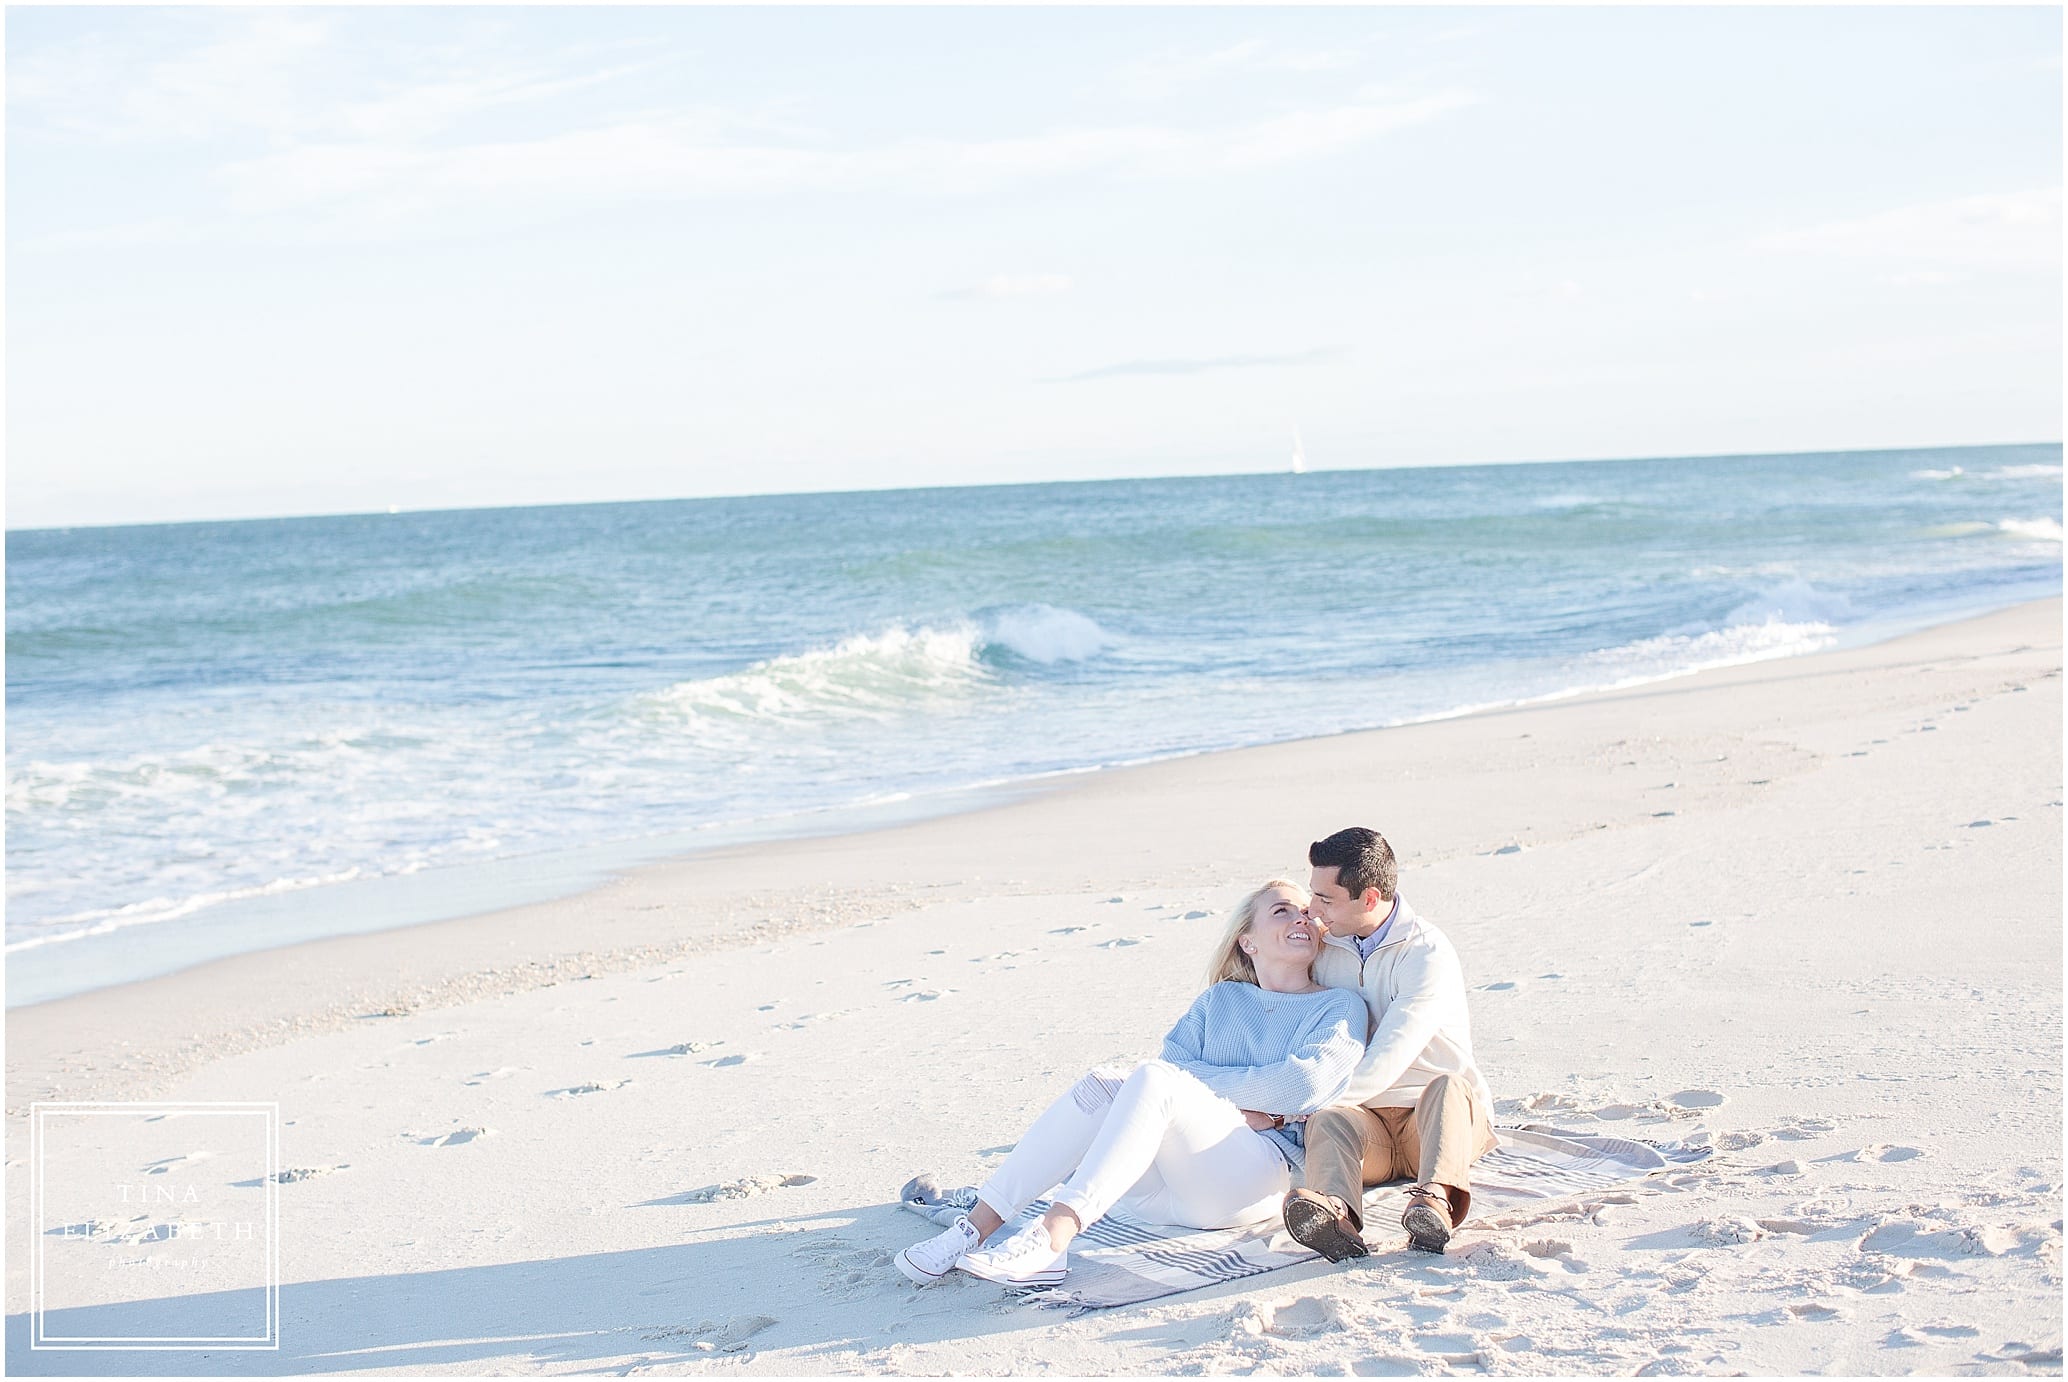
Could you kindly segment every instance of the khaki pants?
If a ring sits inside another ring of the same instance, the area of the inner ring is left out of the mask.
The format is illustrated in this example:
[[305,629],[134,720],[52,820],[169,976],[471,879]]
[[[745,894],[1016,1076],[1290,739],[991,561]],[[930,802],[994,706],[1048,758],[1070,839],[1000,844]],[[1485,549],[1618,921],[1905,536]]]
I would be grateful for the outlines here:
[[1456,1224],[1463,1224],[1470,1202],[1470,1165],[1496,1145],[1489,1116],[1468,1080],[1446,1075],[1430,1081],[1415,1109],[1338,1106],[1313,1114],[1306,1123],[1304,1187],[1342,1200],[1361,1230],[1362,1189],[1403,1176],[1448,1187],[1452,1192]]

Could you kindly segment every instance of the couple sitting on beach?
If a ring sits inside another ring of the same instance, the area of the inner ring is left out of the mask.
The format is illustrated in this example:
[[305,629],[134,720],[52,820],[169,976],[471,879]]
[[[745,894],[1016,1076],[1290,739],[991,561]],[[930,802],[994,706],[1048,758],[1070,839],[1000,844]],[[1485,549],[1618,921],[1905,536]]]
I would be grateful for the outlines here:
[[[1160,1057],[1127,1069],[1094,1069],[1044,1112],[947,1231],[898,1253],[899,1270],[922,1286],[956,1270],[1017,1287],[1062,1281],[1072,1238],[1117,1206],[1139,1220],[1197,1228],[1233,1228],[1281,1217],[1290,1236],[1334,1262],[1366,1255],[1362,1215],[1363,1188],[1403,1176],[1415,1179],[1402,1220],[1411,1247],[1440,1253],[1470,1206],[1470,1165],[1494,1146],[1490,1093],[1473,1060],[1462,972],[1450,942],[1398,897],[1393,851],[1378,832],[1352,827],[1309,846],[1312,894],[1284,879],[1269,882],[1238,904],[1209,973],[1209,985],[1166,1036]],[[994,1245],[986,1241],[1053,1189],[1046,1215]]]

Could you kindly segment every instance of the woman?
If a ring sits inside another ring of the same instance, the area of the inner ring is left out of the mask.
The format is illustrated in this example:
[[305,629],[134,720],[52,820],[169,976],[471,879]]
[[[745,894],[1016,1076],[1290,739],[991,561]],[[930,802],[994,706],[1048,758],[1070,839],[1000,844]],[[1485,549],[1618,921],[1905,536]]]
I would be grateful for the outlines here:
[[[1322,933],[1306,914],[1307,895],[1294,883],[1274,879],[1248,896],[1233,911],[1203,992],[1166,1036],[1161,1056],[1132,1070],[1094,1069],[1043,1114],[980,1190],[975,1207],[943,1233],[899,1253],[896,1265],[916,1283],[927,1286],[955,1268],[1012,1286],[1052,1284],[1064,1278],[1070,1241],[1119,1203],[1136,1219],[1199,1228],[1231,1227],[1275,1217],[1302,1159],[1299,1117],[1327,1106],[1342,1093],[1363,1053],[1367,1007],[1357,992],[1322,988],[1310,976]],[[1046,1215],[992,1248],[980,1245],[1061,1181]]]

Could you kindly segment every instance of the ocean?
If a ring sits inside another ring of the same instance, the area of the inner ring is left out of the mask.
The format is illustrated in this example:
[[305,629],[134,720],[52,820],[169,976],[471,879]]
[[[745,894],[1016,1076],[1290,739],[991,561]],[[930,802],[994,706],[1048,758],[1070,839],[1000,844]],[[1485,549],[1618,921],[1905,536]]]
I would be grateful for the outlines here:
[[7,999],[11,1006],[178,968],[210,955],[466,912],[578,887],[616,864],[737,838],[780,836],[950,809],[1004,785],[1190,753],[1394,724],[1861,642],[2061,591],[2062,452],[2056,445],[1279,474],[21,531],[7,533]]

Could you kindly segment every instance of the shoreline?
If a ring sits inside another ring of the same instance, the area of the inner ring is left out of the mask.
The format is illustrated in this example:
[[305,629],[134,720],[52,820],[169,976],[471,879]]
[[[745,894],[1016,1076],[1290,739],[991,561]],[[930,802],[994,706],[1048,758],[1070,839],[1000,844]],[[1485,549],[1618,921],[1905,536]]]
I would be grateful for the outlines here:
[[[1397,725],[1194,753],[1001,785],[974,807],[873,829],[759,840],[662,857],[612,870],[592,886],[507,906],[299,940],[205,960],[168,973],[9,1008],[8,1112],[74,1087],[75,1072],[94,1055],[59,1035],[68,1028],[104,1029],[119,1011],[238,1013],[238,1019],[208,1023],[185,1017],[145,1022],[116,1068],[125,1079],[162,1082],[207,1060],[350,1024],[368,1015],[440,1006],[829,929],[970,894],[986,877],[947,863],[942,845],[964,834],[1010,834],[1015,813],[1027,812],[1048,831],[1081,799],[1169,790],[1172,780],[1213,779],[1263,754],[1325,759],[1332,745],[1349,755],[1408,736],[1445,736],[1507,719],[1586,714],[1631,701],[1668,702],[1735,685],[1836,676],[1904,660],[1911,645],[1981,625],[2061,621],[2058,595],[1870,642],[1677,674],[1631,686],[1564,694]],[[805,867],[838,862],[849,882],[826,888],[761,882],[790,859]],[[904,866],[870,868],[861,854],[935,860],[925,879],[968,873],[948,883],[910,879]],[[1403,833],[1402,868],[1456,857],[1456,850],[1434,854]],[[1213,857],[1250,854],[1232,840]],[[1103,886],[1092,870],[1079,880],[1087,892]],[[589,943],[572,946],[560,939],[578,929]],[[1486,848],[1523,843],[1503,837]]]
[[[2051,594],[2004,604],[1964,597],[1834,630],[1832,645],[1812,652],[1760,655],[1672,672],[1458,707],[1383,724],[1246,744],[1180,750],[1152,757],[1089,765],[733,821],[721,821],[636,839],[614,840],[303,887],[260,889],[168,917],[57,938],[26,938],[7,949],[7,1013],[133,984],[174,977],[211,963],[357,934],[383,934],[565,902],[643,870],[682,864],[727,849],[867,833],[904,824],[947,819],[1075,786],[1078,780],[1220,754],[1407,729],[1451,720],[1579,701],[1677,682],[1730,669],[1846,652],[2060,597]],[[138,962],[122,948],[168,922],[183,923],[165,960]],[[367,923],[350,915],[377,907],[393,915]],[[76,976],[81,967],[96,977],[82,988]],[[35,995],[16,1001],[24,987]]]
[[[278,1351],[31,1353],[29,1254],[11,1261],[8,1367],[19,1374],[896,1375],[1338,1375],[1364,1361],[1398,1372],[1762,1375],[2059,1372],[2061,1326],[2062,603],[2056,598],[1864,647],[1737,666],[1605,695],[1149,764],[969,813],[854,835],[746,846],[640,870],[576,898],[444,923],[294,945],[9,1014],[10,1223],[57,1199],[50,1225],[152,1218],[112,1192],[106,1166],[200,1192],[204,1219],[259,1187],[278,1198]],[[1353,821],[1384,829],[1401,859],[1400,892],[1456,945],[1496,1122],[1680,1143],[1710,1155],[1636,1183],[1469,1220],[1444,1257],[1411,1253],[1379,1223],[1370,1259],[1338,1267],[1314,1261],[1196,1292],[1066,1319],[969,1277],[914,1289],[891,1255],[934,1231],[895,1203],[913,1173],[978,1184],[1032,1119],[1088,1067],[1143,1057],[1196,992],[1225,907],[1268,876],[1305,877],[1304,843]],[[270,1183],[197,1123],[154,1116],[35,1160],[26,1103],[51,1098],[272,1104],[283,1172]],[[209,1249],[210,1277],[110,1272],[80,1243],[58,1305],[188,1327],[230,1306],[239,1258]],[[121,1256],[170,1266],[148,1241]]]

